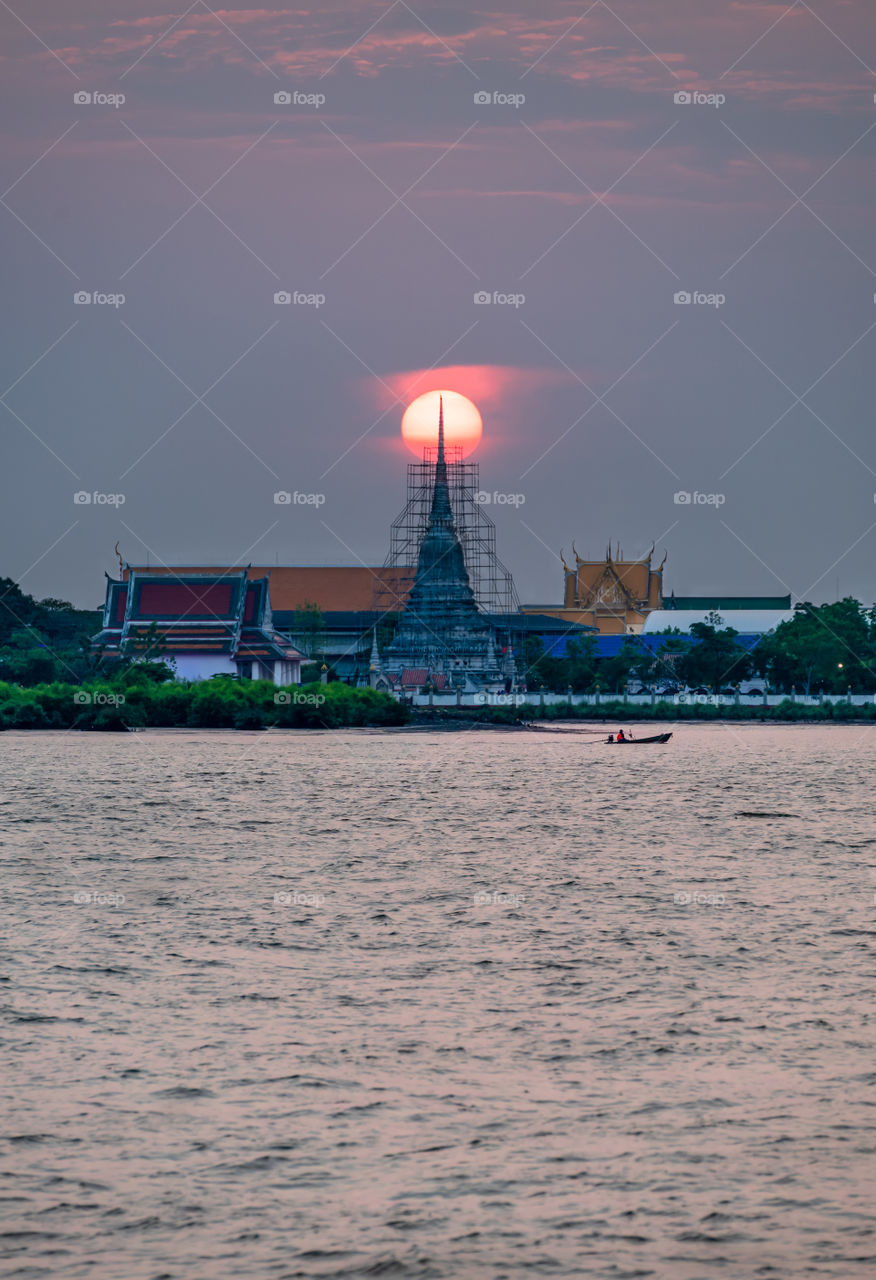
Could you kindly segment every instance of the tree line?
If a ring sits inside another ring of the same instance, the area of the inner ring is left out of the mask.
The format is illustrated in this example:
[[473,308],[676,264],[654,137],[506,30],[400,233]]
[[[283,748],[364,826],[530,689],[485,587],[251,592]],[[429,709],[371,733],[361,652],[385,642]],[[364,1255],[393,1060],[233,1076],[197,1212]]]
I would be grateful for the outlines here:
[[796,605],[793,618],[761,637],[751,649],[740,642],[739,632],[714,613],[704,622],[693,624],[686,634],[675,628],[661,633],[655,650],[639,636],[628,636],[616,656],[598,658],[596,635],[570,638],[564,658],[549,657],[537,636],[528,638],[518,659],[518,677],[530,688],[564,693],[570,685],[575,692],[621,692],[635,681],[645,690],[659,692],[677,687],[704,688],[716,694],[734,689],[743,681],[758,678],[777,693],[828,694],[876,692],[876,608],[866,608],[851,597],[838,602],[818,606],[807,602]]

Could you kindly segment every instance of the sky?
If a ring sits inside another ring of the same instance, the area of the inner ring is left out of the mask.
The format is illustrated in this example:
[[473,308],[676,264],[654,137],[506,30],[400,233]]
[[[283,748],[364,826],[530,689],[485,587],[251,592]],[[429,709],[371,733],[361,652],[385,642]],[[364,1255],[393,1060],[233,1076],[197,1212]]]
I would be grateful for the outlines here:
[[300,8],[136,0],[0,0],[0,220],[2,252],[0,571],[32,594],[97,607],[119,551],[131,563],[383,563],[392,519],[404,504],[407,452],[399,433],[403,409],[418,394],[445,386],[472,397],[484,418],[478,460],[502,557],[524,602],[561,602],[563,550],[594,558],[618,542],[628,557],[666,552],[665,588],[680,594],[791,594],[795,599],[876,598],[876,448],[872,419],[876,334],[876,34],[871,0],[527,1],[500,8],[357,0]]

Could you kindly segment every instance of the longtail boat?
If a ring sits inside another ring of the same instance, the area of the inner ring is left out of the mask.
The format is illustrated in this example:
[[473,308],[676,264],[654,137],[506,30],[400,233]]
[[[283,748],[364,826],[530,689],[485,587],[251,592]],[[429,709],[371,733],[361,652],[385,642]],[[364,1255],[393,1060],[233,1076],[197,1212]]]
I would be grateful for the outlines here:
[[619,740],[614,736],[611,736],[605,740],[607,745],[631,745],[654,744],[656,743],[663,744],[667,743],[672,737],[672,732],[667,732],[661,734],[640,738],[625,737]]

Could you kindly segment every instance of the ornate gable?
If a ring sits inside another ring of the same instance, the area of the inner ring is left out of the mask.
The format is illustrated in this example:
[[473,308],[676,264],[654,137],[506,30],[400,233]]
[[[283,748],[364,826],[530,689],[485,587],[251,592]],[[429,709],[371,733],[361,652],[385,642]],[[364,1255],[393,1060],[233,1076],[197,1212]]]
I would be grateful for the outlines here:
[[626,588],[613,567],[609,563],[602,571],[593,586],[579,597],[578,608],[609,609],[637,609],[637,603],[630,591]]

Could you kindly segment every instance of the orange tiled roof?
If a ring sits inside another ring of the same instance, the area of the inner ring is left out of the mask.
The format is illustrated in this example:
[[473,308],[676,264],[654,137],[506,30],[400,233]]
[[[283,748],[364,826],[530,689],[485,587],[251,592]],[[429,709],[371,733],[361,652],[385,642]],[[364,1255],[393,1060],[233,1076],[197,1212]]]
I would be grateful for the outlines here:
[[[411,569],[356,566],[250,566],[247,571],[249,579],[268,578],[271,608],[275,611],[290,611],[309,603],[316,604],[323,612],[370,610],[373,606],[375,579],[380,578],[389,585],[396,584],[401,602],[405,599],[410,585]],[[131,566],[143,572],[184,576],[192,574],[219,574],[239,571],[243,566],[185,566],[163,567]]]

